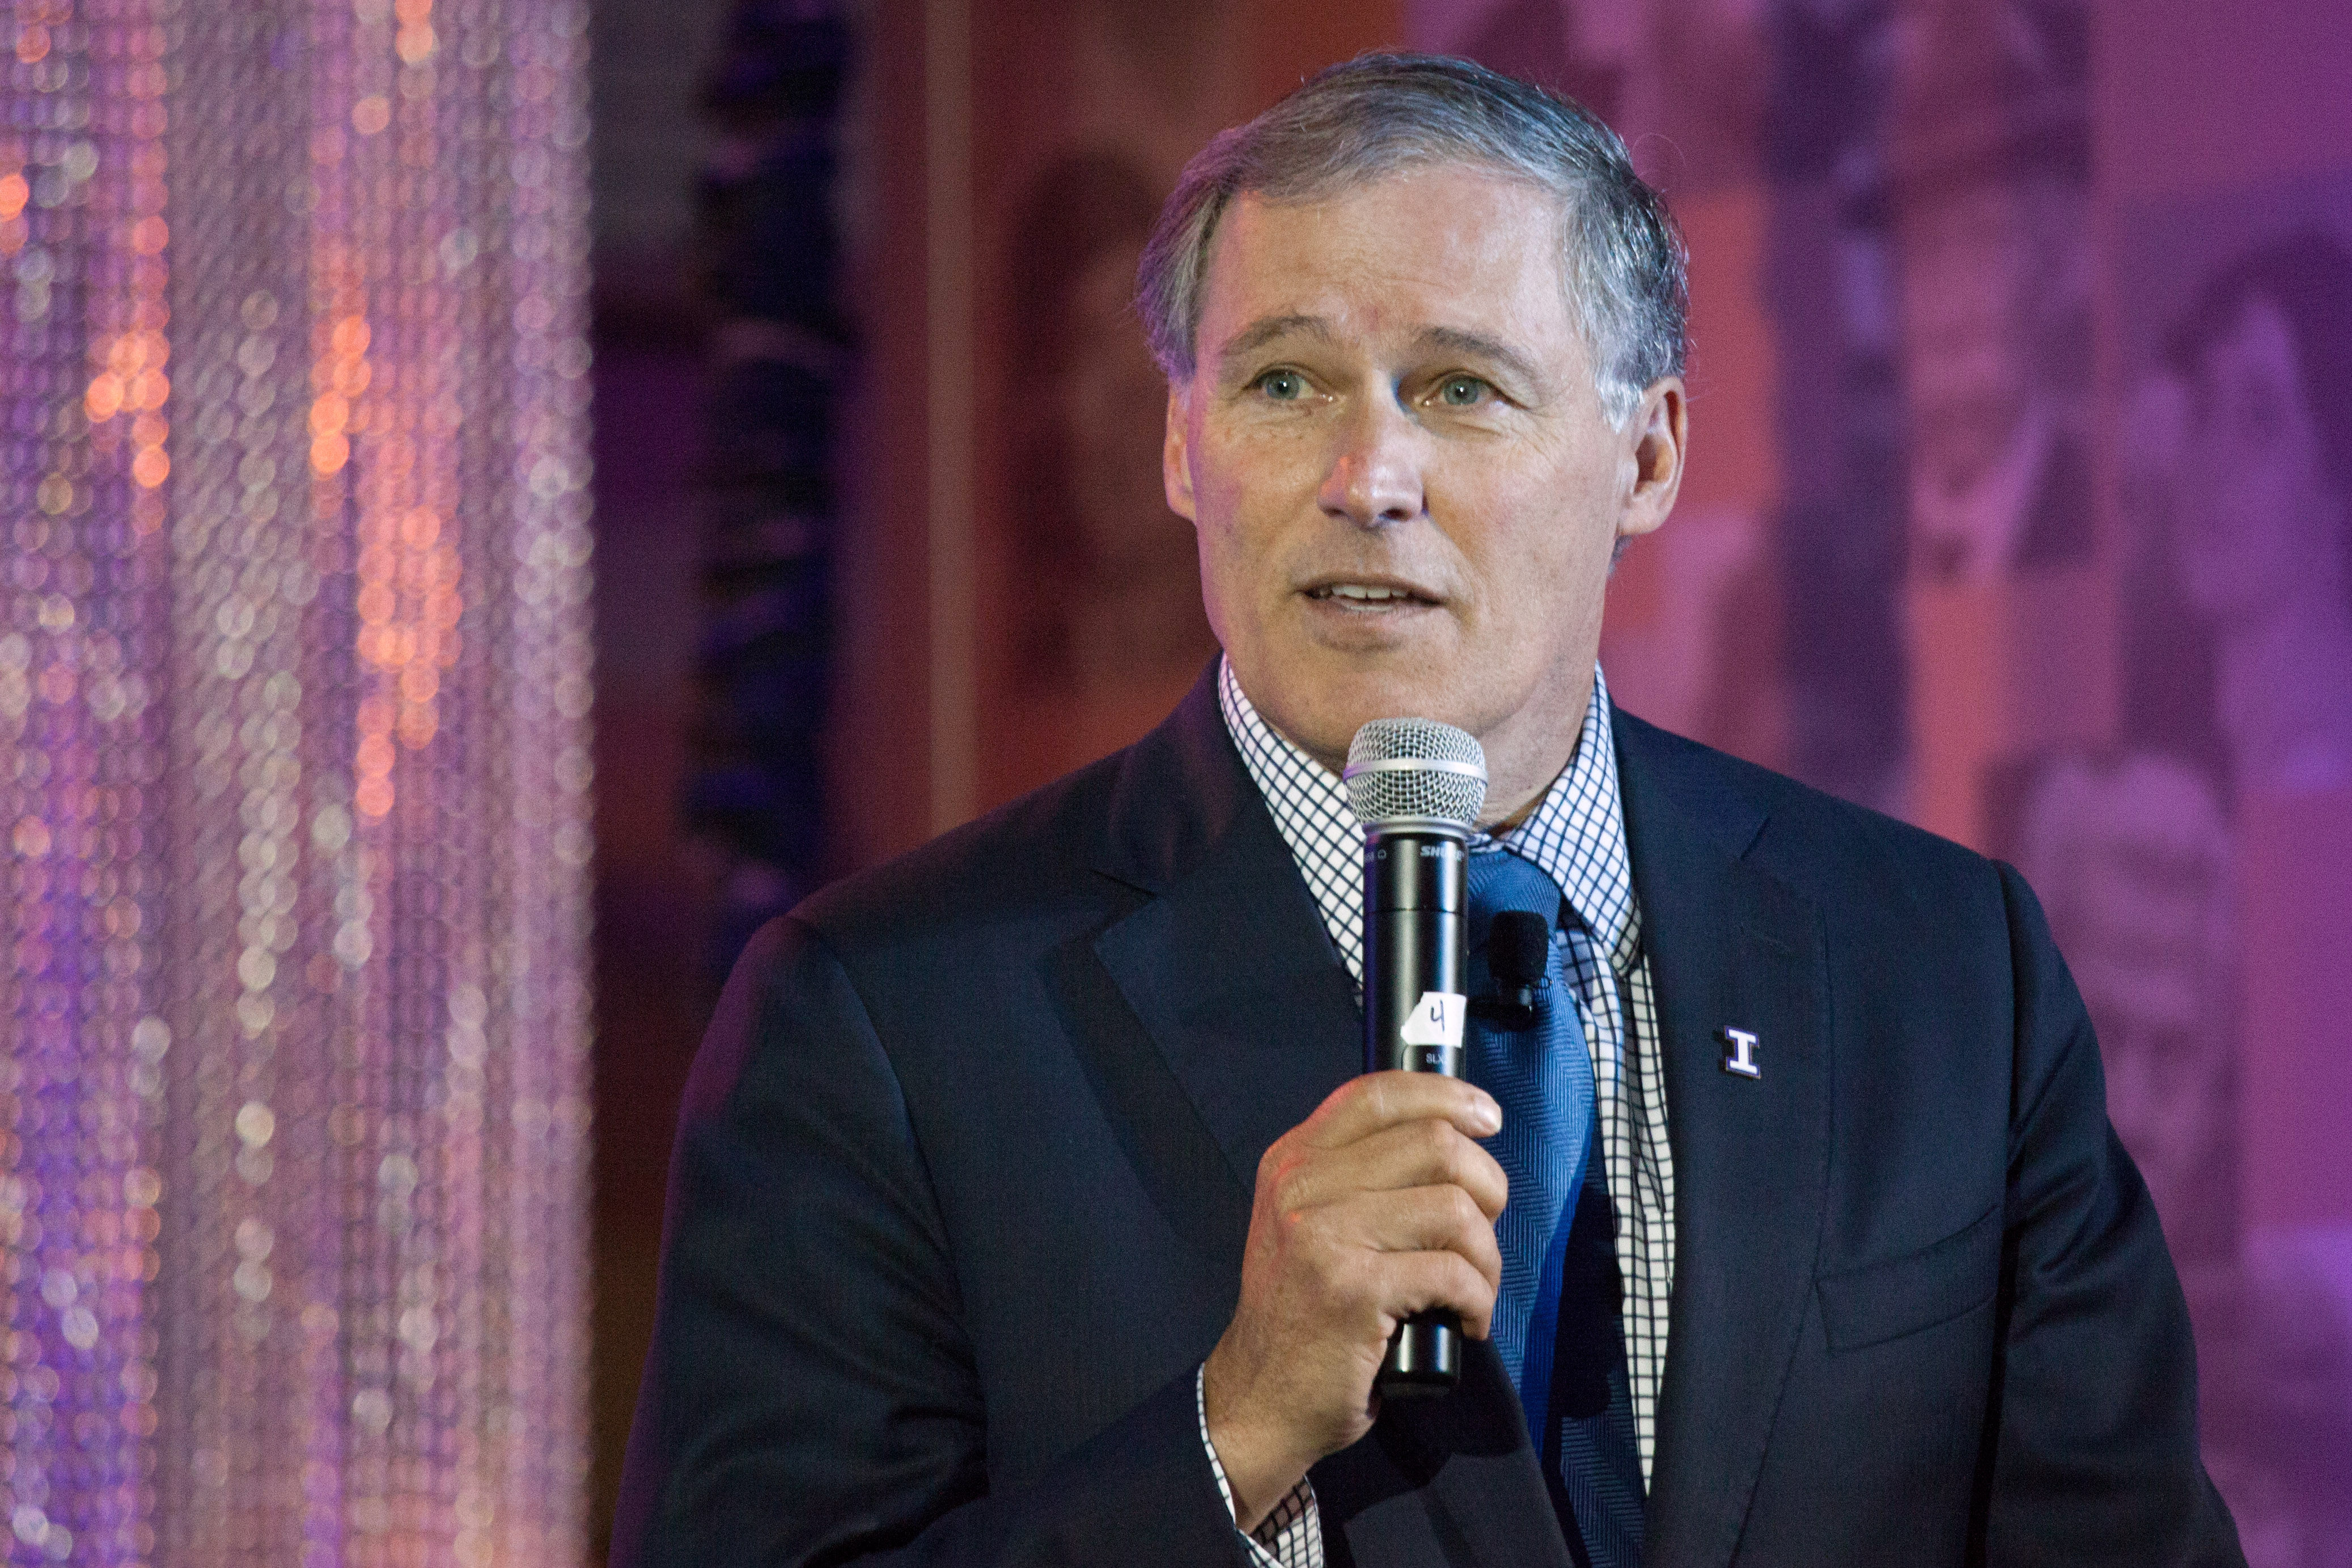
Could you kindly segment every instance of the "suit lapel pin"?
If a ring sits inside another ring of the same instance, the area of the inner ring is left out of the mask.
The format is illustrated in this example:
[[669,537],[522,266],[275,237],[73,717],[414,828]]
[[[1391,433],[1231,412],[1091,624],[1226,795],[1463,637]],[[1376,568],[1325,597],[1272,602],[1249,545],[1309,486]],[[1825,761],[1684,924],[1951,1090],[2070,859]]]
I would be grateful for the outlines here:
[[1759,1039],[1754,1033],[1727,1026],[1717,1031],[1724,1047],[1724,1055],[1721,1062],[1722,1071],[1751,1079],[1760,1079],[1760,1068],[1753,1057]]

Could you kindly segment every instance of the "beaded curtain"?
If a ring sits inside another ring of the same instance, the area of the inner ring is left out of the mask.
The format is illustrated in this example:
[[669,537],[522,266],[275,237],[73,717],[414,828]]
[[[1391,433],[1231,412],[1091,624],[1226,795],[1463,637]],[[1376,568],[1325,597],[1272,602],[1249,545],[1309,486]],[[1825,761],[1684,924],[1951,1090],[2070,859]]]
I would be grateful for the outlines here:
[[583,7],[574,0],[0,0],[0,832],[8,835],[0,965],[0,1563],[522,1565],[581,1561],[584,1467],[588,690]]

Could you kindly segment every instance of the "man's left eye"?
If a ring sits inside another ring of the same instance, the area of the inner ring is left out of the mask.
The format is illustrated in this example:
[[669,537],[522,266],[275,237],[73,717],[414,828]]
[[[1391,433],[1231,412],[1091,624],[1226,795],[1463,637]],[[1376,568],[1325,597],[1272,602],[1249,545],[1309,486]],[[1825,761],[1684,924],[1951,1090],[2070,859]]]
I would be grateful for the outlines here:
[[1457,375],[1447,378],[1438,385],[1438,401],[1447,406],[1461,407],[1475,406],[1486,400],[1492,388],[1483,379],[1467,375]]

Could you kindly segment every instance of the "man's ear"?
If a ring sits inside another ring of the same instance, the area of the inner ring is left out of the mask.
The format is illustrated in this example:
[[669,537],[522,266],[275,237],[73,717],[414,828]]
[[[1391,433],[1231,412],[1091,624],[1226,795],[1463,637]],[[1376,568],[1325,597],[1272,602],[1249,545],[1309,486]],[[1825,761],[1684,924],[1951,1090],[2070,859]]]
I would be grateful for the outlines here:
[[1167,501],[1171,510],[1189,521],[1198,522],[1189,460],[1189,405],[1192,383],[1171,381],[1168,396],[1163,447],[1163,481]]
[[1680,375],[1670,375],[1653,383],[1643,393],[1642,402],[1626,428],[1632,482],[1618,520],[1619,550],[1631,538],[1655,531],[1665,520],[1675,504],[1685,467],[1687,437],[1686,390]]

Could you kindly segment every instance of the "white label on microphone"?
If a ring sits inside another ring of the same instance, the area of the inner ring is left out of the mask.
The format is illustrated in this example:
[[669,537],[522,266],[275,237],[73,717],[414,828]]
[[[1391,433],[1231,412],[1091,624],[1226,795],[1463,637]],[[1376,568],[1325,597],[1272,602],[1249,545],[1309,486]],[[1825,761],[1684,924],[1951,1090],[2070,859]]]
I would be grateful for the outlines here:
[[1401,1027],[1400,1037],[1405,1045],[1457,1047],[1462,1044],[1467,999],[1461,994],[1433,990],[1424,992],[1411,1016]]

